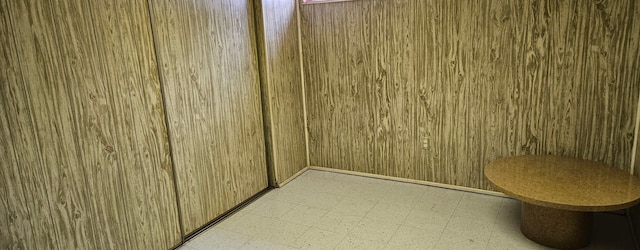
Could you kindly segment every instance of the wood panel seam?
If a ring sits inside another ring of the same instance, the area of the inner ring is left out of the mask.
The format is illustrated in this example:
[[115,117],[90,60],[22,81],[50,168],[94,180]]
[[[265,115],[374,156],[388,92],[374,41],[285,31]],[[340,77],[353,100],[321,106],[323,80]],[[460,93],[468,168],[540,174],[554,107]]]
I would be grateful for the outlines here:
[[302,42],[301,25],[301,20],[300,1],[296,0],[296,11],[297,27],[298,47],[299,59],[300,81],[302,92],[303,118],[305,138],[306,160],[307,167],[310,167],[310,156],[309,137],[308,116],[306,96],[306,85],[304,67],[303,47]]
[[[163,110],[167,110],[166,106],[165,85],[165,81],[164,76],[161,72],[160,65],[162,65],[162,61],[160,60],[159,53],[156,41],[157,37],[154,18],[152,11],[152,4],[149,2],[154,0],[147,0],[146,3],[149,16],[149,20],[151,28],[153,47],[157,67],[156,68],[161,94],[161,99]],[[177,184],[176,169],[174,157],[174,151],[172,143],[168,143],[168,146],[171,162],[173,183],[173,189],[175,194],[176,202],[176,207],[178,215],[182,215],[180,200]],[[184,244],[184,234],[185,236],[184,224],[182,216],[178,216],[178,221],[180,233],[180,242]],[[167,134],[167,140],[171,142],[172,133],[169,124],[168,118],[168,114],[165,113],[164,118]]]
[[262,95],[261,96],[263,123],[267,161],[267,166],[273,176],[268,176],[270,182],[277,186],[279,181],[278,176],[277,158],[273,144],[274,142],[273,138],[277,137],[276,126],[278,125],[273,122],[271,95],[271,80],[270,71],[271,67],[268,61],[269,55],[269,51],[266,47],[266,38],[264,14],[264,10],[262,0],[255,0],[253,6],[254,17],[256,38],[259,41],[253,41],[257,48],[259,68],[259,75]]

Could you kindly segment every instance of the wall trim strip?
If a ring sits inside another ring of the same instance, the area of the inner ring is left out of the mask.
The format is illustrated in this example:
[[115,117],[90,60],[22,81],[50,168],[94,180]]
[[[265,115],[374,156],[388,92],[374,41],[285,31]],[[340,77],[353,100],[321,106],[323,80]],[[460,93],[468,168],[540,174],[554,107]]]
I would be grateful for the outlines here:
[[275,183],[277,184],[277,188],[280,188],[284,186],[299,176],[305,172],[310,168],[308,167],[306,167],[304,168],[293,175],[287,179],[279,183]]
[[296,1],[296,12],[298,39],[298,46],[299,60],[301,75],[302,96],[303,112],[305,139],[306,153],[307,167],[310,167],[310,158],[309,141],[308,118],[307,111],[306,94],[306,90],[304,66],[303,51],[301,29],[301,20],[300,1]]
[[494,196],[508,198],[512,198],[499,192],[472,188],[439,183],[396,177],[365,173],[346,170],[336,169],[324,167],[314,166],[310,166],[309,169],[322,171],[339,173],[372,178],[402,182],[435,187],[450,189],[460,191],[470,192],[475,193]]
[[640,131],[640,96],[639,94],[638,99],[637,108],[635,124],[634,137],[632,148],[630,164],[630,173],[633,175],[635,171],[636,151],[637,151],[638,143],[638,134]]

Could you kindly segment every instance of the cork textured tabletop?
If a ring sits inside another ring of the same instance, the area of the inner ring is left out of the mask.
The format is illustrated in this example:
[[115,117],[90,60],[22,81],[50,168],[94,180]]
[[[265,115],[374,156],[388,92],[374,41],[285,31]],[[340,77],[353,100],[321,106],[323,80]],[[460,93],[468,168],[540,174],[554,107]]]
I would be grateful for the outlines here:
[[485,177],[497,190],[522,201],[520,230],[526,237],[542,245],[560,249],[580,249],[590,244],[593,212],[617,210],[627,208],[640,202],[640,180],[629,173],[625,171],[597,162],[568,157],[544,155],[526,155],[497,159],[485,167]]
[[499,191],[528,203],[545,207],[574,211],[596,212],[623,209],[634,205],[640,202],[640,180],[627,172],[607,165],[591,161],[567,157],[544,155],[526,155],[499,159],[490,163],[485,169],[485,175],[488,181]]

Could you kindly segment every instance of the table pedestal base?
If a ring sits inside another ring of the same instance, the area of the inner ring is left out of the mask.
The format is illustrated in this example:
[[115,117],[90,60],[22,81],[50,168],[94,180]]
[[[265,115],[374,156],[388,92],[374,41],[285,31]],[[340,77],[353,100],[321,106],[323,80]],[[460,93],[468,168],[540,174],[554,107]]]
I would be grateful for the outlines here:
[[585,247],[590,243],[592,224],[592,212],[582,212],[563,210],[539,206],[524,202],[522,202],[521,225],[521,232],[528,238],[540,244],[554,248],[565,249],[577,249]]

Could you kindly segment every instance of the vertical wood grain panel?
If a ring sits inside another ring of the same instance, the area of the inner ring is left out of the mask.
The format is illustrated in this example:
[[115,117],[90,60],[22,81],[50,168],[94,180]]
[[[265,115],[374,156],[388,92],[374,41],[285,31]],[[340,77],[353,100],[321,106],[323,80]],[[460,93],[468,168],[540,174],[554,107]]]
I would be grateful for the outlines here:
[[[310,11],[311,5],[302,5],[303,25],[303,45],[306,80],[312,81],[307,84],[307,92],[310,157],[311,165],[324,166],[372,173],[376,172],[376,157],[374,157],[376,138],[376,105],[374,80],[375,60],[372,55],[372,1],[356,1],[318,5],[323,11]],[[309,24],[317,24],[323,23],[327,26]]]
[[133,244],[134,248],[144,249],[172,247],[180,242],[180,235],[172,166],[169,150],[158,72],[153,45],[149,12],[147,2],[142,0],[132,1],[115,1],[111,9],[117,18],[115,23],[105,23],[103,30],[119,30],[120,47],[109,47],[104,49],[113,50],[119,53],[121,65],[118,69],[120,88],[122,108],[118,113],[119,117],[118,121],[124,121],[125,130],[121,131],[120,137],[126,139],[124,149],[133,153],[132,157],[123,165],[124,189],[127,194],[125,200],[129,210],[128,217],[130,237],[137,239]]
[[265,128],[267,132],[267,141],[270,164],[275,171],[275,183],[281,183],[306,167],[306,149],[304,121],[304,113],[302,100],[301,69],[299,63],[297,19],[296,14],[296,0],[283,1],[262,0],[256,2],[256,17],[259,18],[257,28],[262,30],[258,39],[258,45],[261,49],[261,72],[263,100],[263,110],[265,110]]
[[[136,248],[168,248],[179,243],[180,237],[171,165],[156,67],[151,61],[155,61],[146,1],[123,1],[88,5],[87,1],[55,2],[57,13],[64,22],[58,22],[61,47],[70,83],[83,83],[74,85],[74,94],[70,95],[76,107],[82,107],[76,115],[77,126],[80,136],[80,149],[90,186],[100,196],[90,196],[94,211],[93,218],[100,221],[101,233],[96,237],[97,245],[102,248],[110,248],[126,246]],[[85,21],[93,19],[92,14],[98,17],[95,23]],[[110,30],[120,30],[116,34]],[[102,42],[96,44],[94,38]]]
[[101,233],[95,235],[96,248],[113,248],[129,246],[129,235],[126,220],[126,209],[122,195],[121,180],[122,173],[119,167],[118,156],[111,127],[113,119],[108,111],[110,103],[105,89],[106,85],[98,64],[100,60],[98,56],[93,27],[91,11],[87,1],[51,1],[56,19],[58,37],[60,43],[61,57],[64,67],[64,73],[67,77],[66,82],[70,84],[74,94],[68,96],[74,107],[82,107],[74,113],[74,119],[77,130],[80,157],[85,164],[87,186],[85,192],[100,194],[87,196],[91,205],[92,224],[101,225]]
[[[375,172],[384,175],[415,179],[415,174],[411,170],[415,164],[415,151],[413,147],[414,142],[409,138],[415,138],[416,130],[414,126],[416,118],[415,96],[416,86],[411,80],[413,76],[415,62],[410,60],[393,60],[397,57],[408,58],[415,54],[416,44],[412,42],[416,33],[405,27],[410,27],[410,15],[404,12],[405,9],[412,9],[413,2],[397,1],[388,4],[380,1],[374,1],[371,32],[372,38],[372,46],[371,51],[374,69],[373,74],[373,86],[375,90],[373,98],[375,105],[375,145],[374,156],[376,157]],[[358,102],[354,107],[361,107]],[[358,53],[367,53],[363,50]]]
[[260,91],[252,7],[251,1],[150,1],[155,39],[161,72],[173,157],[175,162],[179,201],[184,231],[190,233],[266,187],[267,183],[260,99]]
[[39,151],[39,169],[27,174],[26,178],[37,178],[42,175],[44,186],[47,190],[47,206],[50,211],[53,224],[37,222],[40,218],[34,217],[34,234],[39,237],[49,235],[41,231],[53,231],[57,240],[56,248],[64,249],[85,248],[95,248],[92,224],[89,221],[89,208],[84,187],[87,186],[77,150],[77,136],[74,132],[73,116],[74,110],[68,99],[69,88],[63,72],[61,57],[56,37],[51,5],[46,1],[9,1],[15,32],[17,49],[20,59],[25,88],[29,101],[31,115],[36,137],[36,146]]
[[[4,211],[0,216],[0,225],[2,225],[2,230],[0,230],[0,248],[5,249],[25,249],[34,245],[34,237],[32,234],[32,226],[29,220],[30,213],[28,208],[27,201],[31,195],[24,192],[23,187],[24,180],[22,180],[15,155],[11,133],[12,129],[7,122],[9,112],[5,108],[7,103],[0,103],[0,114],[4,115],[0,121],[0,140],[4,143],[0,149],[0,156],[3,160],[0,164],[2,171],[0,171],[0,194],[3,198],[0,202],[0,211]],[[6,96],[2,88],[3,99]],[[3,73],[2,80],[6,80]]]
[[[635,111],[629,108],[638,98],[639,85],[637,32],[633,28],[640,20],[634,13],[637,4],[632,1],[599,2],[577,1],[501,1],[497,0],[445,2],[408,0],[394,1],[373,0],[302,6],[303,40],[311,157],[311,165],[329,167],[485,189],[490,188],[483,177],[483,167],[492,160],[509,155],[530,154],[552,154],[569,155],[603,162],[629,170]],[[358,93],[342,90],[346,85],[358,90],[369,89]],[[364,60],[353,56],[352,51],[360,51]],[[361,154],[364,144],[373,154]],[[369,9],[365,18],[358,13]]]
[[[29,249],[102,249],[126,248],[141,249],[166,249],[177,245],[181,239],[164,116],[146,1],[100,1],[95,4],[84,0],[61,1],[49,0],[45,1],[2,1],[2,47],[3,62],[0,109],[3,121],[0,134],[8,165],[0,177],[12,179],[0,186],[0,191],[12,198],[3,203],[8,212],[6,218],[12,234],[6,244]],[[27,235],[21,234],[27,227],[31,228]],[[1,235],[5,247],[4,230]]]
[[[50,221],[50,216],[47,205],[46,210],[41,208],[45,205],[33,206],[44,200],[45,194],[40,195],[32,193],[35,188],[24,188],[30,182],[22,178],[26,172],[39,166],[32,162],[20,161],[25,159],[25,155],[33,154],[33,147],[25,148],[24,138],[32,141],[32,127],[28,127],[29,112],[26,100],[23,94],[21,74],[19,66],[8,7],[4,0],[0,4],[0,45],[0,74],[0,157],[4,160],[0,161],[0,196],[4,198],[0,199],[0,224],[2,228],[0,232],[0,249],[25,249],[31,247],[53,247],[52,236],[39,238],[40,242],[36,242],[36,237],[32,234],[33,228],[31,217],[38,217]],[[45,225],[49,225],[48,221]]]

